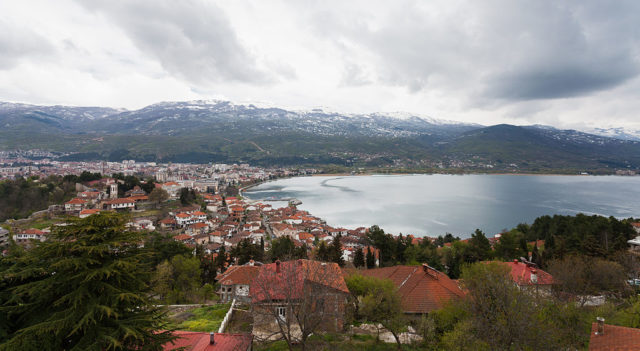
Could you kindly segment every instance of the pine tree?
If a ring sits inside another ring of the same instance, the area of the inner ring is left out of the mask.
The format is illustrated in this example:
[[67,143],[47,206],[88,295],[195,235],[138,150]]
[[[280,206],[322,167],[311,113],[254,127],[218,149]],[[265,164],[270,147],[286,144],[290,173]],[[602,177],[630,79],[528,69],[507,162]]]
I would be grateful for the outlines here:
[[81,219],[70,219],[70,225],[54,228],[47,241],[37,244],[23,255],[15,258],[11,267],[2,272],[2,281],[9,282],[12,297],[3,307],[1,313],[19,318],[4,343],[0,344],[0,350],[156,350],[173,338],[168,331],[158,332],[168,326],[163,323],[164,311],[155,306],[150,299],[150,252],[137,246],[143,241],[143,233],[127,231],[124,226],[128,218],[112,213],[105,213]]
[[224,244],[219,250],[218,254],[214,260],[214,264],[213,264],[216,270],[217,271],[224,272],[225,268],[226,270],[227,256]]
[[364,254],[362,248],[358,248],[355,252],[354,255],[353,265],[357,268],[365,266],[365,259]]
[[538,267],[542,267],[542,258],[539,252],[537,244],[537,240],[532,251],[532,262],[536,264]]
[[375,258],[374,254],[371,251],[369,247],[367,247],[366,262],[366,268],[369,269],[375,268],[376,265]]
[[491,245],[488,239],[485,235],[480,229],[476,229],[472,235],[469,241],[469,253],[473,261],[481,261],[490,259],[492,252]]
[[326,262],[330,261],[329,253],[329,249],[324,241],[321,241],[319,245],[317,250],[316,257],[317,260]]
[[345,263],[343,257],[341,241],[341,234],[337,234],[334,238],[332,242],[329,247],[329,260],[336,263],[341,267],[343,267]]

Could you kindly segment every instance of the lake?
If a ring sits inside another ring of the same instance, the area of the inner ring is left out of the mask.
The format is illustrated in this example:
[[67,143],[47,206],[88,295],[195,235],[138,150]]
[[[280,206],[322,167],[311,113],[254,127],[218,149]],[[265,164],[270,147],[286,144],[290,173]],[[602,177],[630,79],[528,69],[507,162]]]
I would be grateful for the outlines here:
[[468,237],[476,228],[480,228],[489,236],[522,223],[532,223],[537,216],[558,214],[573,215],[578,213],[603,215],[621,218],[640,217],[640,177],[601,176],[480,175],[371,175],[367,176],[322,176],[289,178],[263,183],[244,192],[245,197],[252,200],[297,198],[303,203],[297,207],[327,221],[328,226],[351,228],[376,224],[389,233],[437,236],[448,232],[461,237]]

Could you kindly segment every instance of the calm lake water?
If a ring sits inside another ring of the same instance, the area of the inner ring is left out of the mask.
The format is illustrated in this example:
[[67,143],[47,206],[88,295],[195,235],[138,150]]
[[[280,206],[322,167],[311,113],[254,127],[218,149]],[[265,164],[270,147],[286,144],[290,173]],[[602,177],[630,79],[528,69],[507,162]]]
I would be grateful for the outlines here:
[[407,234],[437,236],[447,232],[467,238],[478,227],[490,236],[505,228],[511,228],[522,222],[532,223],[535,218],[543,215],[564,214],[573,215],[578,213],[597,214],[622,218],[640,217],[640,177],[592,176],[524,176],[502,175],[373,175],[369,176],[333,176],[289,178],[265,183],[246,191],[243,195],[252,200],[295,198],[303,201],[299,207],[327,221],[330,226],[350,228],[377,224],[387,232]]

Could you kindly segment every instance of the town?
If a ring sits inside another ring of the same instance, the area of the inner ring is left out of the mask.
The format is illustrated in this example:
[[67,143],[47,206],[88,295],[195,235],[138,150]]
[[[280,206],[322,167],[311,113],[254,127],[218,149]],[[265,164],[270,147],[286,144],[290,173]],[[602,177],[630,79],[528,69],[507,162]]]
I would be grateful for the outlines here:
[[[461,341],[454,338],[455,327],[437,325],[446,313],[456,314],[457,303],[475,299],[468,307],[482,315],[482,294],[495,293],[481,283],[488,278],[502,285],[507,278],[519,299],[535,306],[560,295],[567,301],[594,309],[605,305],[608,291],[617,296],[629,294],[640,285],[637,249],[640,245],[640,223],[604,219],[617,228],[610,242],[620,242],[615,236],[625,237],[624,246],[601,253],[598,242],[589,247],[603,256],[619,254],[629,248],[624,260],[634,262],[628,271],[636,274],[628,283],[621,267],[609,285],[580,290],[565,282],[573,276],[559,268],[569,259],[557,252],[567,249],[543,239],[527,240],[537,228],[537,223],[487,237],[479,230],[463,241],[449,234],[438,238],[392,235],[375,226],[346,229],[329,225],[324,220],[298,208],[299,202],[290,198],[288,205],[278,208],[266,201],[251,201],[242,196],[243,189],[277,178],[317,174],[317,169],[258,168],[243,164],[161,164],[131,160],[120,162],[64,162],[48,160],[45,154],[42,160],[5,159],[0,162],[25,165],[0,168],[5,179],[25,179],[36,184],[41,180],[59,177],[73,184],[66,200],[32,212],[27,218],[7,220],[0,231],[1,254],[9,259],[13,245],[31,251],[74,226],[97,221],[123,219],[123,229],[143,235],[140,247],[149,246],[161,254],[155,262],[152,294],[157,302],[172,306],[177,339],[166,343],[165,350],[186,346],[190,350],[302,348],[328,344],[318,335],[346,335],[366,348],[379,342],[406,348],[450,346]],[[638,343],[640,330],[607,325],[601,317],[593,320],[592,333],[575,330],[573,345],[579,347],[590,338],[589,349],[600,350],[593,345],[607,345],[623,338]],[[496,349],[511,335],[504,330],[493,342],[473,340],[471,349]],[[553,349],[567,341],[562,335],[539,348]],[[209,312],[199,320],[193,311]],[[525,328],[536,326],[539,321],[533,319]],[[506,304],[513,295],[500,295]],[[606,261],[591,260],[605,267]],[[513,331],[521,335],[525,329]]]

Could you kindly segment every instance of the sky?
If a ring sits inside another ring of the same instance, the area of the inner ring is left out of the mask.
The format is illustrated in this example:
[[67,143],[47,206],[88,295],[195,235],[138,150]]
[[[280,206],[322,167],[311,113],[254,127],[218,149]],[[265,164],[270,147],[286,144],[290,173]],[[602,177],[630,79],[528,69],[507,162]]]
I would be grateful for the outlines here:
[[0,101],[88,106],[105,106],[135,109],[158,102],[204,99],[222,99],[240,103],[252,102],[292,109],[324,108],[347,113],[406,112],[442,119],[483,124],[542,124],[565,128],[617,127],[640,128],[640,1],[454,0],[407,1],[255,0],[206,1],[186,0],[8,0],[0,2]]

